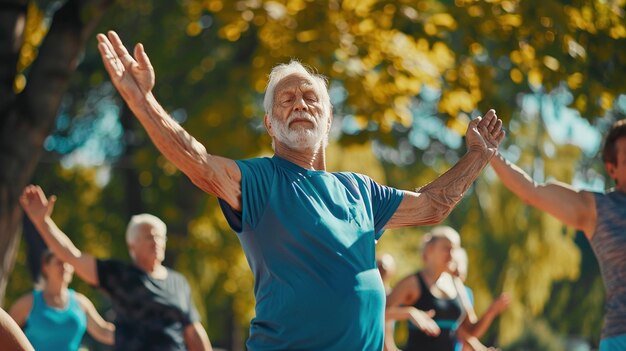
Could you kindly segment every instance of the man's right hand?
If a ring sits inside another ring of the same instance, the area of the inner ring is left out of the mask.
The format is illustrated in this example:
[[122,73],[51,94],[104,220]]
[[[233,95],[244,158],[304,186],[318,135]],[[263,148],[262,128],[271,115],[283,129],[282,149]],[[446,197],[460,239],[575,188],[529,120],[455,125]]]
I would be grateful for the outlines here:
[[482,152],[486,152],[489,158],[491,158],[497,154],[497,149],[506,134],[502,128],[502,121],[497,116],[495,110],[491,109],[483,117],[479,117],[471,121],[466,132],[466,142],[468,150],[478,150]]
[[34,223],[39,222],[43,222],[45,218],[51,215],[56,201],[56,196],[52,196],[48,199],[40,186],[28,185],[24,190],[19,199],[20,205],[29,217]]
[[109,31],[106,36],[103,34],[97,34],[98,46],[105,68],[109,74],[112,82],[116,88],[127,102],[139,101],[152,91],[155,84],[155,73],[148,57],[144,50],[143,45],[139,43],[135,45],[134,52],[134,58],[128,52],[118,35],[113,31]]

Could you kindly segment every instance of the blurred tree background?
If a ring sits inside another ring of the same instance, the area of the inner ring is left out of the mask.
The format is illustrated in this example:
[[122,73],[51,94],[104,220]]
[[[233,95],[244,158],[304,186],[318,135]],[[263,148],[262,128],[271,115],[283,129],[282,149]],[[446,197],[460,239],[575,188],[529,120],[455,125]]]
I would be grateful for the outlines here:
[[[463,134],[468,121],[493,107],[506,122],[508,136],[501,151],[540,181],[554,178],[598,191],[612,186],[604,177],[603,165],[595,159],[603,133],[613,121],[626,116],[626,37],[625,0],[584,1],[458,0],[287,0],[275,1],[253,0],[118,0],[96,10],[83,6],[91,1],[0,0],[0,17],[18,9],[25,14],[15,69],[3,75],[3,93],[9,89],[19,103],[31,84],[44,80],[36,63],[55,57],[43,44],[63,20],[52,16],[69,4],[79,4],[78,19],[99,19],[96,31],[116,30],[127,44],[143,42],[158,75],[155,94],[174,118],[215,154],[240,159],[271,154],[270,140],[263,131],[262,95],[271,66],[296,58],[329,77],[335,116],[329,152],[329,169],[363,172],[384,183],[406,189],[420,187],[450,167],[464,152]],[[37,124],[39,138],[28,138],[31,168],[19,164],[17,175],[2,172],[2,188],[15,195],[28,181],[41,185],[47,193],[59,196],[54,218],[79,248],[101,257],[128,258],[123,233],[131,214],[149,212],[166,220],[169,234],[166,264],[183,272],[192,284],[194,298],[214,346],[243,351],[249,321],[253,314],[252,277],[237,239],[221,216],[216,200],[199,191],[157,151],[109,83],[97,52],[94,32],[85,35],[85,52],[75,54],[80,65],[61,88],[57,105],[46,106],[52,113],[46,125]],[[458,229],[469,254],[470,271],[467,283],[474,291],[479,315],[502,290],[511,293],[514,301],[483,341],[511,350],[570,350],[578,339],[597,346],[602,320],[604,292],[596,260],[582,234],[570,230],[551,217],[526,206],[502,186],[488,167],[446,223]],[[420,268],[419,240],[427,228],[386,232],[377,250],[392,253],[399,264],[396,280]],[[22,240],[19,249],[7,244],[1,279],[8,279],[5,307],[33,286],[27,267],[26,243]],[[15,156],[7,137],[16,133],[12,124],[3,123],[2,168]],[[106,296],[77,280],[72,284],[96,301],[100,311],[109,307]],[[0,214],[17,213],[15,200],[0,203]],[[20,237],[17,230],[3,232],[3,244]],[[6,122],[12,116],[3,96],[1,113]],[[35,125],[34,120],[12,118],[25,126]]]

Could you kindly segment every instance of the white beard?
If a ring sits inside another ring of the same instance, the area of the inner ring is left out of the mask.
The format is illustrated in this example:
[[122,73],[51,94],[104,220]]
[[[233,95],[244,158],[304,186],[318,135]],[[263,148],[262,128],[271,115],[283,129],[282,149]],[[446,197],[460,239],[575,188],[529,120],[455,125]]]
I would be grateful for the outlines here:
[[[328,118],[325,114],[317,123],[313,116],[307,112],[301,111],[294,111],[289,116],[286,122],[282,122],[270,116],[270,121],[275,132],[275,138],[292,149],[316,149],[321,146],[326,148],[327,142],[326,126],[328,122]],[[301,119],[303,118],[310,120],[314,127],[313,129],[308,129],[297,127],[290,129],[289,124],[295,119]]]

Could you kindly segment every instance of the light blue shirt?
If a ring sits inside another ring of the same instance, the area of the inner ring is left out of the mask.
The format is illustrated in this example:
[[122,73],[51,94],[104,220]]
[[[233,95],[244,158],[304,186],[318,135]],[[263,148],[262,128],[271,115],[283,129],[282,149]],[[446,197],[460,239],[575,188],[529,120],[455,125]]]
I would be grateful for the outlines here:
[[251,321],[250,334],[247,344],[248,350],[382,350],[383,344],[385,292],[375,261],[375,242],[382,234],[384,226],[394,213],[402,200],[403,192],[376,183],[368,177],[353,173],[335,173],[307,170],[276,156],[272,158],[258,158],[237,162],[242,174],[242,213],[234,211],[220,199],[223,211],[232,228],[236,231],[255,279],[256,317]]

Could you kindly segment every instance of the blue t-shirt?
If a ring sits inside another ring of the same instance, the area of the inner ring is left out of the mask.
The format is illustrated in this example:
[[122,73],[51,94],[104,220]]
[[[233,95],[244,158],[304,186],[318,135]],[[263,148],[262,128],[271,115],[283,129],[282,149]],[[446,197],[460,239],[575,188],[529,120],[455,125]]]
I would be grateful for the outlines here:
[[383,346],[385,291],[375,261],[375,243],[402,200],[403,192],[376,183],[368,177],[353,173],[332,173],[323,171],[307,170],[274,155],[274,158],[259,158],[236,162],[241,170],[242,212],[233,211],[225,202],[219,200],[223,211],[232,228],[236,231],[255,279],[256,317],[251,321],[250,334],[247,344],[248,350],[381,350]]
[[30,312],[27,318],[24,333],[36,351],[57,351],[64,350],[69,351],[78,350],[87,326],[87,318],[76,297],[74,290],[69,289],[69,296],[67,306],[61,309],[53,308],[48,306],[45,301],[41,290],[37,290],[33,291],[33,304]]

